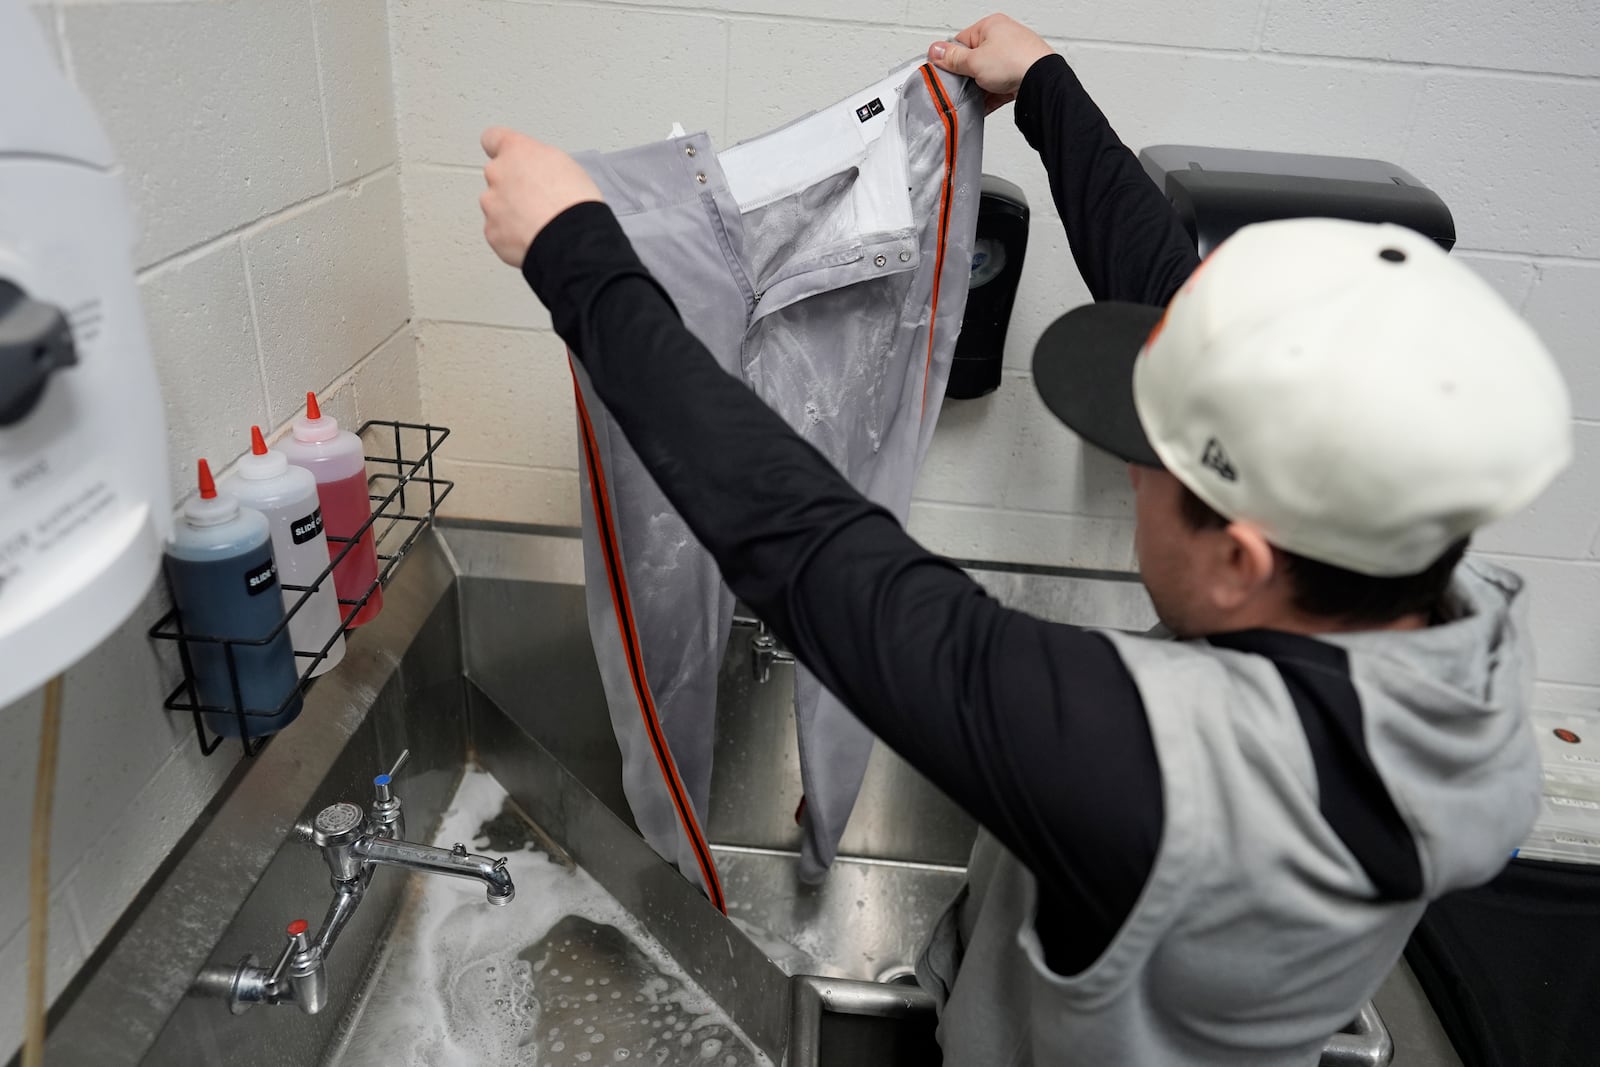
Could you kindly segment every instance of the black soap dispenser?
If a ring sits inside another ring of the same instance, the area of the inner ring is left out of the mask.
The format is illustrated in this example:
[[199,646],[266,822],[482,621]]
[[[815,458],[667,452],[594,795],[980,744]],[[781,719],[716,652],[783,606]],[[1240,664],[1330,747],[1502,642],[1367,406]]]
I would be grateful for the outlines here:
[[992,393],[1000,384],[1005,340],[1024,263],[1029,223],[1029,208],[1023,191],[1013,183],[991,175],[983,175],[968,297],[961,335],[957,339],[946,395],[952,399],[971,399]]

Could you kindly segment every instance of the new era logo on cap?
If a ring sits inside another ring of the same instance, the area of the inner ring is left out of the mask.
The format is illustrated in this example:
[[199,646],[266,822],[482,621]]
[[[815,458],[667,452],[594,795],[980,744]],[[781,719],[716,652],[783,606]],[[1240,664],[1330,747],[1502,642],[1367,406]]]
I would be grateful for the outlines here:
[[1201,459],[1202,464],[1213,471],[1226,481],[1233,482],[1237,480],[1237,472],[1228,458],[1220,443],[1214,436],[1207,440]]

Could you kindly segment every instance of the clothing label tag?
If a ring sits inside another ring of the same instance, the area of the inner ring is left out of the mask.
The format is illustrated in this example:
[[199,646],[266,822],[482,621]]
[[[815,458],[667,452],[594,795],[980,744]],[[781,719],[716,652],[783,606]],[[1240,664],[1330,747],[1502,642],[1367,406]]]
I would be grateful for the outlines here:
[[246,572],[245,581],[247,591],[252,597],[277,586],[277,574],[274,560],[270,557]]
[[858,107],[855,111],[859,121],[864,123],[876,115],[883,113],[884,107],[880,98],[873,98],[871,101]]
[[294,520],[291,524],[291,534],[293,543],[297,545],[303,544],[313,539],[323,531],[323,520],[320,509],[316,508],[311,514],[300,519]]

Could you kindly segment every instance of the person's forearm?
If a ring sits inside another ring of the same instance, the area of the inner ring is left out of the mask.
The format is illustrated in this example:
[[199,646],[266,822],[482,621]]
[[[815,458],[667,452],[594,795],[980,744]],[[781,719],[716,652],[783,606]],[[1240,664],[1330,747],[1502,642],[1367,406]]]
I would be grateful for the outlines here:
[[1121,300],[1164,306],[1197,266],[1199,258],[1175,211],[1145,172],[1133,152],[1123,144],[1063,58],[1055,54],[1037,61],[1024,77],[1016,102],[1016,124],[1047,167],[1054,202],[1063,222],[1076,263],[1095,300]]

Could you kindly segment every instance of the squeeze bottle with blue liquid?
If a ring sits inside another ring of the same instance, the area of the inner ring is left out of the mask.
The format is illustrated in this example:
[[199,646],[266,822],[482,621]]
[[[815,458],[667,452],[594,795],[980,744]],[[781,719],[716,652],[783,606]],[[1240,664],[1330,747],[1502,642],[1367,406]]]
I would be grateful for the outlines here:
[[[198,462],[199,493],[184,504],[166,551],[165,568],[184,634],[248,640],[265,638],[284,618],[285,613],[271,547],[269,525],[262,513],[240,506],[235,498],[217,490],[206,459]],[[265,645],[232,645],[240,699],[246,712],[277,712],[271,715],[251,715],[246,718],[248,736],[261,737],[280,730],[300,714],[303,698],[296,692],[299,677],[287,626]],[[227,738],[241,735],[225,645],[206,641],[188,641],[187,646],[199,703],[230,710],[204,713],[209,729]]]

